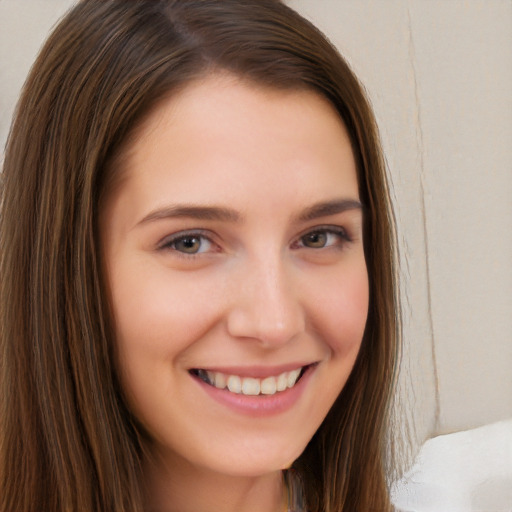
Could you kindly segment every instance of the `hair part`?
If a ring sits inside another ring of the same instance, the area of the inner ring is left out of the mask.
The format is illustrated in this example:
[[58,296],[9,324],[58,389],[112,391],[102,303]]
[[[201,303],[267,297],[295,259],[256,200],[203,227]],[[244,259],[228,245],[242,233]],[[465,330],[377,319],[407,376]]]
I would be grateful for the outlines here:
[[125,403],[115,372],[116,360],[113,323],[101,261],[98,228],[98,212],[103,195],[115,184],[125,142],[159,101],[212,72],[227,72],[250,83],[279,90],[310,89],[326,97],[338,112],[349,133],[358,170],[361,199],[365,205],[364,245],[370,285],[370,307],[362,346],[350,378],[331,411],[294,466],[304,482],[309,511],[390,510],[385,473],[385,429],[397,358],[398,332],[394,228],[384,165],[374,118],[362,88],[344,60],[314,26],[277,0],[83,0],[64,17],[41,51],[26,82],[10,132],[4,165],[0,233],[1,308],[0,313],[1,390],[0,397],[0,511],[143,511],[144,488],[140,485],[144,447],[143,434]]

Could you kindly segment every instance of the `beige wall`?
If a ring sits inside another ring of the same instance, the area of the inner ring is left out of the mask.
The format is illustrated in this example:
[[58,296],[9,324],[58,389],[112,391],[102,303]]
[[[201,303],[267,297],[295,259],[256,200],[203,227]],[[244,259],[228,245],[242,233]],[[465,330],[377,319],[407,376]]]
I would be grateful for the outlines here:
[[[418,442],[433,434],[465,429],[512,416],[512,145],[512,0],[289,0],[290,4],[317,24],[342,51],[366,86],[377,114],[394,188],[401,242],[404,309],[405,345],[401,396],[411,420],[407,427]],[[0,141],[2,151],[16,97],[35,54],[47,32],[72,0],[0,0]]]

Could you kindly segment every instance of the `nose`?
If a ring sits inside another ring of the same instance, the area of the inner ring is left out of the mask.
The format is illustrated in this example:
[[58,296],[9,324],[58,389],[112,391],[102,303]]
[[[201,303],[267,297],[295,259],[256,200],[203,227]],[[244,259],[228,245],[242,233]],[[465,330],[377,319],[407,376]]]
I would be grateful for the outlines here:
[[282,261],[271,262],[267,260],[252,265],[248,265],[232,285],[231,307],[227,319],[227,327],[230,335],[234,337],[252,339],[267,347],[274,347],[286,344],[305,330],[305,316],[302,304],[298,296],[296,283],[293,277],[293,272],[286,268]]

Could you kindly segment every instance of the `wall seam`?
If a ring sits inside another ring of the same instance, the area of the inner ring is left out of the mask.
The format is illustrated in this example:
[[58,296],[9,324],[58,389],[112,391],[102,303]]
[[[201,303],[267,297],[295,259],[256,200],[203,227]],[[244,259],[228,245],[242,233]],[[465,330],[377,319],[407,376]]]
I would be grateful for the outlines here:
[[420,201],[421,215],[425,252],[425,263],[427,287],[427,301],[429,329],[431,338],[431,354],[434,372],[435,394],[434,433],[439,432],[440,422],[440,394],[435,341],[435,333],[432,309],[432,298],[430,268],[430,257],[425,195],[425,177],[424,144],[422,118],[422,114],[420,100],[420,95],[415,58],[416,56],[412,25],[412,19],[408,0],[404,0],[406,5],[408,29],[408,44],[409,58],[412,74],[415,110],[415,124],[416,144],[419,162],[420,174]]

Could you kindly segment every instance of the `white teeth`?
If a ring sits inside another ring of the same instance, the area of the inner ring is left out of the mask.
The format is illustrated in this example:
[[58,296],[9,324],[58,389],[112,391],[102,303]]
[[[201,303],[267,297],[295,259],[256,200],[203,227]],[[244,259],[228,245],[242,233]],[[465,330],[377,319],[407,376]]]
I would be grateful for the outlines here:
[[211,379],[211,380],[217,388],[222,389],[226,388],[227,384],[227,380],[225,375],[222,373],[219,372],[215,373],[214,379]]
[[259,395],[260,393],[260,381],[259,379],[251,378],[244,378],[242,381],[242,394],[247,395]]
[[280,374],[277,379],[277,386],[276,384],[277,391],[283,391],[287,388],[288,382],[288,375],[285,371],[285,373]]
[[269,377],[267,378],[262,380],[260,386],[261,393],[267,395],[272,395],[276,393],[277,389],[277,385],[276,378],[274,377]]
[[290,372],[289,372],[287,380],[287,387],[290,388],[294,386],[299,376],[301,370],[299,369],[297,369]]
[[242,391],[242,385],[241,378],[237,376],[233,375],[232,375],[228,377],[227,382],[227,386],[229,390],[230,391],[234,393],[240,394]]
[[302,368],[298,368],[289,372],[284,372],[277,376],[272,376],[262,379],[247,377],[244,378],[236,375],[229,375],[219,372],[198,370],[198,374],[204,380],[213,386],[219,389],[224,389],[227,387],[229,391],[233,393],[254,396],[261,394],[266,395],[271,395],[285,390],[294,386],[299,378]]

